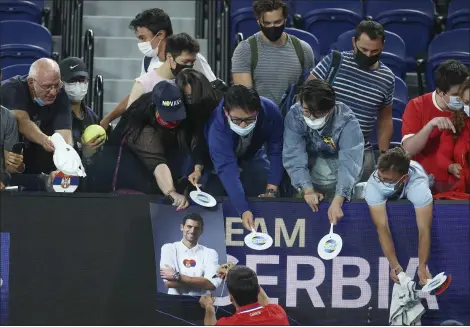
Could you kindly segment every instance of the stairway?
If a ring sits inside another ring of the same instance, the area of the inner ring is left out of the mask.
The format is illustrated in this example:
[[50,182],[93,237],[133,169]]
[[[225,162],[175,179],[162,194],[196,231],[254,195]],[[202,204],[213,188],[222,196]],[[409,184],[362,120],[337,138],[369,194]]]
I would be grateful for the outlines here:
[[[83,32],[91,28],[94,33],[94,76],[99,74],[103,76],[104,82],[104,111],[105,115],[115,107],[123,98],[129,94],[135,79],[140,75],[143,56],[137,46],[137,40],[133,30],[127,28],[132,19],[141,11],[152,8],[159,8],[165,11],[171,18],[174,34],[185,32],[193,36],[195,35],[195,1],[181,0],[174,1],[84,1]],[[207,57],[207,40],[198,40],[201,47],[201,54]]]

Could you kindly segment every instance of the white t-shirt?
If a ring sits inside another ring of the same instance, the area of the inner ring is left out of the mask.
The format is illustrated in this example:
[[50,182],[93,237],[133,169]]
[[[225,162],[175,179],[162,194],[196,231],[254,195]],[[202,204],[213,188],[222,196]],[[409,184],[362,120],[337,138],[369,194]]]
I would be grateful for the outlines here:
[[[217,79],[212,70],[206,59],[202,54],[198,53],[197,56],[196,60],[194,64],[194,69],[204,74],[208,79],[211,82]],[[163,63],[160,61],[158,57],[153,57],[150,63],[147,71],[160,67]],[[145,56],[142,61],[141,75],[146,74],[145,70],[144,63]]]
[[[177,242],[164,244],[161,249],[160,265],[161,269],[167,265],[171,267],[181,274],[191,277],[203,277],[207,279],[217,288],[221,284],[222,279],[217,277],[213,278],[216,273],[219,266],[218,261],[218,255],[215,250],[205,247],[199,244],[190,249],[185,246],[181,240]],[[202,296],[208,293],[208,290],[186,287],[182,288],[168,288],[168,294],[177,295]]]

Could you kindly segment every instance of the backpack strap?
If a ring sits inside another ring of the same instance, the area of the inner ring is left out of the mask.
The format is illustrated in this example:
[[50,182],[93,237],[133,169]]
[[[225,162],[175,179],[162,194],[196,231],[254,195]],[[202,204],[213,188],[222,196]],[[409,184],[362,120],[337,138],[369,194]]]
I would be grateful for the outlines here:
[[144,59],[144,71],[147,72],[148,72],[148,69],[152,59],[152,57],[149,57],[145,56]]
[[304,55],[304,51],[303,49],[300,41],[296,36],[288,34],[289,38],[290,37],[294,47],[295,51],[300,63],[302,70],[303,71],[304,71],[305,59]]
[[332,58],[329,71],[326,80],[330,85],[332,85],[334,81],[340,65],[342,60],[342,55],[340,51],[334,50],[332,52]]
[[254,35],[253,35],[248,38],[248,40],[251,50],[251,71],[252,77],[253,79],[254,72],[257,66],[258,58],[258,50],[257,41]]

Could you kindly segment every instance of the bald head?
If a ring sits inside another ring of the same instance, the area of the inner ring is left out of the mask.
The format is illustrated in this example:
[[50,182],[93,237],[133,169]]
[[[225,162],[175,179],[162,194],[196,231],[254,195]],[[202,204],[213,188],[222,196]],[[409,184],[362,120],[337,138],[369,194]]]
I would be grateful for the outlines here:
[[40,58],[31,65],[28,76],[28,84],[33,92],[34,91],[36,97],[40,98],[45,104],[49,104],[53,103],[62,86],[60,79],[60,69],[58,63],[51,59],[47,58]]

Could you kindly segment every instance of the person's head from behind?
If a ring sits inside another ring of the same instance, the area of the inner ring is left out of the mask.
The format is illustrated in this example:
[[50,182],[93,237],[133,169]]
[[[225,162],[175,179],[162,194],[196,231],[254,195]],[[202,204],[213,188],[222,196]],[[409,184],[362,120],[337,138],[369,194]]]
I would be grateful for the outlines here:
[[200,48],[198,41],[186,33],[180,33],[169,37],[166,41],[166,48],[165,53],[166,61],[168,64],[174,77],[185,68],[192,68],[199,52]]
[[260,291],[260,287],[256,273],[250,268],[245,266],[239,265],[240,266],[235,266],[229,270],[226,279],[227,287],[229,292],[230,300],[235,307],[237,308],[258,302],[258,295]]
[[49,105],[53,103],[60,92],[63,86],[61,78],[59,65],[54,60],[47,58],[42,58],[37,60],[31,65],[28,76],[28,85],[33,95],[34,100],[39,106]]
[[317,79],[308,81],[303,85],[298,95],[298,99],[302,107],[303,118],[308,126],[313,129],[320,129],[324,127],[328,121],[334,109],[336,102],[336,96],[333,87],[325,81]]
[[253,10],[258,23],[263,34],[269,41],[274,42],[280,39],[284,30],[287,17],[288,17],[288,8],[286,4],[281,0],[257,0],[253,2]]
[[204,222],[202,216],[196,213],[189,213],[184,217],[182,222],[180,226],[180,230],[182,231],[184,240],[188,242],[193,245],[197,244],[199,239],[203,232]]
[[255,128],[257,117],[261,109],[261,101],[260,97],[254,88],[243,86],[245,85],[234,85],[229,88],[224,97],[224,111],[231,129],[240,136],[246,136]]
[[186,118],[186,111],[183,100],[183,95],[181,90],[174,81],[168,80],[163,80],[155,85],[152,91],[152,101],[155,107],[155,116],[158,123],[163,127],[172,129],[178,126],[180,122]]
[[135,34],[139,41],[138,46],[140,51],[147,57],[156,57],[162,49],[165,49],[165,39],[173,34],[172,24],[169,16],[162,10],[157,8],[145,10],[137,15],[130,23],[129,28],[134,30]]
[[362,21],[356,28],[356,33],[352,40],[355,55],[355,59],[357,63],[361,68],[366,69],[376,64],[379,59],[384,47],[385,37],[385,32],[382,25],[374,21]]
[[410,157],[402,147],[396,147],[390,149],[382,155],[379,159],[376,173],[374,173],[373,177],[377,182],[381,183],[387,187],[394,190],[399,190],[403,184],[407,181],[408,177],[408,173],[410,165]]
[[460,98],[460,92],[461,86],[469,75],[467,67],[457,60],[447,60],[439,65],[435,72],[435,77],[434,77],[436,88],[436,93],[438,94],[449,110],[463,110],[463,104]]
[[75,57],[68,57],[59,64],[62,82],[63,82],[65,91],[72,103],[77,103],[81,102],[86,95],[88,90],[89,76],[86,65],[82,59]]

